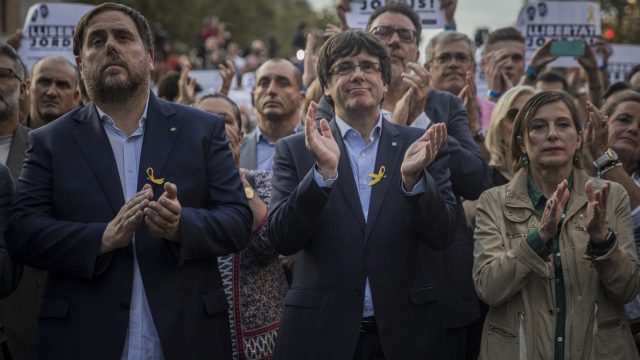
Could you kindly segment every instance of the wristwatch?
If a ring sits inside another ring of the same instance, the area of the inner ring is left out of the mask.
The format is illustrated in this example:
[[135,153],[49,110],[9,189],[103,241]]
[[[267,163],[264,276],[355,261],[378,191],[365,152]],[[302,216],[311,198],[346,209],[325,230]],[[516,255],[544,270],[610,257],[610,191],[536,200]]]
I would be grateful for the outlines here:
[[244,188],[245,195],[248,200],[250,200],[254,198],[255,194],[254,190],[250,187],[248,186]]
[[606,148],[608,149],[593,162],[593,163],[596,168],[601,168],[613,161],[617,161],[619,158],[617,154],[613,149],[609,148]]

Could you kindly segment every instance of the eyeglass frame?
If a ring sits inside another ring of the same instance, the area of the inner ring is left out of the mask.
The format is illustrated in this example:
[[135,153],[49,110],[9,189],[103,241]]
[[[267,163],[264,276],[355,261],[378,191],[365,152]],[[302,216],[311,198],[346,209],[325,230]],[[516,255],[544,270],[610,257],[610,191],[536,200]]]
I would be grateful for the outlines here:
[[[354,63],[349,61],[342,62],[333,66],[333,67],[328,70],[328,75],[334,75],[345,76],[353,74],[357,68],[360,68],[361,73],[370,74],[378,72],[382,73],[382,65],[376,62],[365,60],[358,63]],[[350,70],[342,74],[338,72],[336,68],[342,65],[350,65]],[[363,70],[362,66],[363,64],[372,66],[372,71]]]
[[[10,68],[0,67],[0,71],[3,70],[8,70],[12,76],[19,80],[21,82],[23,82],[23,80],[16,72],[16,71]],[[0,79],[4,77],[0,76]],[[9,78],[11,77],[7,77],[5,78]]]
[[[473,61],[473,57],[468,54],[461,52],[457,52],[453,53],[444,53],[437,56],[433,57],[432,61],[440,65],[445,65],[450,63],[454,60],[461,64],[467,64],[472,61]],[[446,55],[445,58],[449,58],[445,61],[442,61],[443,55]],[[464,55],[464,58],[461,56]]]
[[[417,44],[418,40],[418,36],[417,31],[406,28],[398,28],[388,25],[380,25],[371,29],[370,33],[376,37],[384,41],[388,41],[392,38],[394,34],[398,34],[398,38],[402,43],[409,44]],[[376,30],[381,28],[387,28],[392,30],[388,38],[384,38],[376,34]],[[400,34],[400,31],[407,31],[411,33],[412,37],[411,41],[405,41]]]

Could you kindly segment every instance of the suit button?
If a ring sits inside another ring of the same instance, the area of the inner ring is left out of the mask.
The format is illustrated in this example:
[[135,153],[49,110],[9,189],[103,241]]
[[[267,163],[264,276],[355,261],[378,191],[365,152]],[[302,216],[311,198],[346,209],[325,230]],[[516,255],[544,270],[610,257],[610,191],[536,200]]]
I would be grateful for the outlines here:
[[363,252],[364,257],[367,258],[370,256],[370,252],[371,252],[369,248],[365,248]]
[[361,297],[361,293],[362,293],[360,289],[355,289],[353,292],[356,298],[357,298]]

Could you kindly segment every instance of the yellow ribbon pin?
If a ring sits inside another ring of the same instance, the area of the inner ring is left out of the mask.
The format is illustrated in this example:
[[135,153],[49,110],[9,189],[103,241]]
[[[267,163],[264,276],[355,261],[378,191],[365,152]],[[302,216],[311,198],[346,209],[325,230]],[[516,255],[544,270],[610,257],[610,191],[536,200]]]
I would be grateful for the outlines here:
[[153,168],[149,167],[146,169],[147,179],[149,180],[153,183],[157,185],[161,185],[164,184],[164,178],[155,178]]
[[370,173],[368,176],[372,178],[372,182],[371,180],[368,184],[368,186],[372,186],[376,184],[384,177],[385,171],[385,166],[383,165],[381,166],[380,167],[378,173]]

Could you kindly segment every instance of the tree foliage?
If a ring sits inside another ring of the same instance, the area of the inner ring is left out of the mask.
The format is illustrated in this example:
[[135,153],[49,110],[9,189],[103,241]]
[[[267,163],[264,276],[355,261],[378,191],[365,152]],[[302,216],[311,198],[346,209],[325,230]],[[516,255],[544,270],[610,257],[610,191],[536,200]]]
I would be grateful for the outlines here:
[[601,0],[601,7],[603,15],[603,28],[612,28],[615,32],[615,37],[612,42],[619,43],[640,44],[640,1],[636,0]]
[[[266,42],[271,36],[277,39],[280,51],[279,56],[287,56],[291,50],[291,42],[297,26],[302,20],[314,27],[323,28],[328,22],[337,23],[336,19],[330,11],[315,12],[306,0],[225,0],[221,1],[201,0],[118,0],[123,4],[138,10],[146,17],[151,27],[161,26],[168,34],[171,41],[182,43],[188,48],[193,47],[197,35],[205,24],[206,19],[212,16],[216,16],[227,25],[227,29],[231,34],[231,40],[236,42],[243,46],[248,45],[253,39],[260,39]],[[77,2],[96,4],[105,2],[101,0],[71,0]]]

